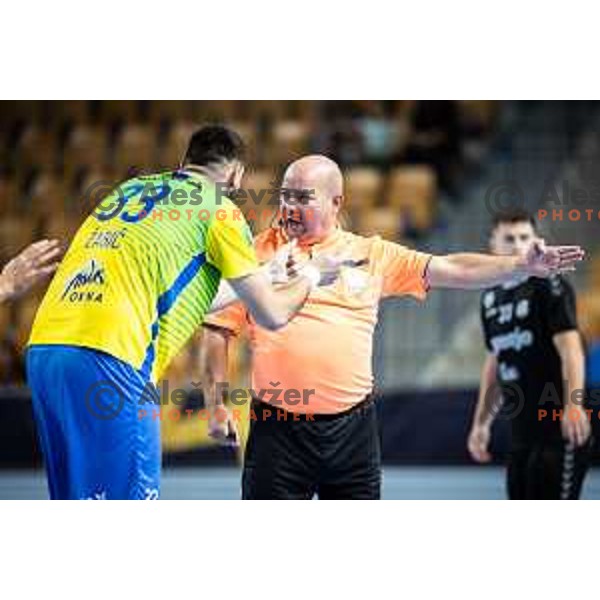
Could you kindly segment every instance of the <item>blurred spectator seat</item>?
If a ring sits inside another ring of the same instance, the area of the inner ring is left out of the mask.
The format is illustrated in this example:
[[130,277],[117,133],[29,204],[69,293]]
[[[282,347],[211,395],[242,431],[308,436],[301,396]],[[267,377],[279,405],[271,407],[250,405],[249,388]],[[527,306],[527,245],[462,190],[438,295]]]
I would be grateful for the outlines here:
[[103,164],[107,153],[107,139],[108,133],[106,129],[100,127],[85,125],[78,125],[73,130],[68,138],[64,155],[65,168],[68,176],[81,167],[93,167],[99,164]]
[[15,179],[0,175],[0,213],[4,216],[18,209],[18,198],[19,194],[17,185]]
[[369,167],[355,167],[348,170],[345,176],[345,183],[346,191],[345,196],[346,204],[345,208],[352,214],[368,209],[379,203],[381,196],[383,179],[381,174],[377,169]]
[[60,240],[65,248],[69,245],[74,235],[81,224],[82,218],[78,216],[72,215],[65,212],[55,213],[45,218],[43,222],[43,233],[46,238],[56,238]]
[[308,126],[305,122],[297,120],[288,120],[284,121],[280,121],[275,124],[272,132],[273,148],[272,162],[277,165],[282,164],[286,164],[298,158],[307,151],[309,139],[309,130]]
[[23,211],[23,213],[3,216],[0,220],[0,238],[1,242],[0,261],[2,265],[12,258],[33,240],[33,219]]
[[132,168],[136,168],[151,169],[154,165],[155,151],[157,147],[157,142],[156,135],[150,127],[141,125],[129,125],[124,129],[119,138],[115,152],[115,161],[118,166],[125,169]]
[[52,102],[52,106],[49,115],[53,124],[58,125],[72,124],[72,125],[89,123],[92,116],[92,102],[87,100],[65,100],[58,102]]
[[256,120],[265,120],[271,122],[275,122],[286,117],[286,101],[268,100],[254,100],[247,103],[247,108],[249,108],[250,118],[254,118]]
[[255,158],[257,155],[257,148],[258,136],[256,123],[252,121],[234,121],[229,124],[230,127],[240,135],[248,150],[248,155],[247,164],[255,164]]
[[162,121],[172,122],[190,118],[192,114],[192,109],[193,101],[185,100],[153,100],[149,101],[148,116],[151,123],[156,124]]
[[381,237],[390,241],[397,241],[402,237],[404,229],[402,215],[397,209],[389,206],[380,206],[361,211],[358,218],[358,230],[360,234],[367,236],[380,235]]
[[137,121],[140,115],[140,101],[136,100],[105,100],[101,102],[100,114],[102,122],[106,123],[121,122],[132,122]]
[[600,340],[600,287],[587,289],[584,293],[579,294],[577,301],[577,310],[581,329],[584,336],[587,341],[596,340]]
[[201,123],[210,122],[227,122],[239,118],[244,118],[244,114],[240,114],[240,103],[232,100],[205,100],[201,101],[196,101],[192,102],[191,109],[192,117]]
[[42,128],[36,125],[28,125],[22,135],[17,148],[16,157],[20,168],[33,166],[40,167],[50,167],[56,164],[59,157],[55,131]]
[[591,290],[594,291],[600,298],[600,255],[595,255],[589,263],[587,283]]
[[36,100],[7,100],[2,102],[0,113],[0,124],[13,123],[17,121],[24,120],[31,122],[38,120],[43,111],[42,109],[44,101]]
[[431,226],[435,215],[437,192],[437,186],[436,175],[433,169],[424,165],[417,165],[395,168],[390,174],[387,184],[386,195],[387,204],[403,214],[406,225],[421,232],[428,230]]
[[48,215],[56,213],[60,213],[65,210],[67,193],[63,184],[62,178],[58,178],[50,172],[44,171],[37,175],[32,185],[30,202],[29,207],[33,215]]
[[19,349],[23,349],[27,343],[31,331],[31,327],[37,311],[43,297],[43,291],[46,286],[41,284],[35,292],[31,293],[19,300],[17,313],[16,334],[16,343]]
[[191,136],[197,128],[192,121],[179,121],[171,127],[167,135],[165,143],[161,150],[160,164],[162,168],[175,168],[182,164],[185,153]]
[[464,100],[457,102],[457,106],[463,126],[467,126],[469,131],[474,130],[483,132],[488,132],[491,128],[497,112],[498,104],[496,101],[482,100]]
[[362,101],[363,114],[358,121],[364,154],[367,163],[385,166],[389,163],[393,155],[397,153],[399,133],[398,123],[387,116],[383,101]]
[[586,287],[584,292],[578,295],[577,302],[578,314],[582,331],[587,340],[600,340],[600,255],[596,254],[592,258],[588,264]]

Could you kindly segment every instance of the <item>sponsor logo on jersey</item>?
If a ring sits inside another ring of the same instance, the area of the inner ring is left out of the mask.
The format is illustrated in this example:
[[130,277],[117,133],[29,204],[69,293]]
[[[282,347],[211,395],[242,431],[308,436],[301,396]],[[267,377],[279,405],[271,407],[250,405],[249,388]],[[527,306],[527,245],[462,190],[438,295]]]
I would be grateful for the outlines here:
[[532,345],[534,340],[534,334],[529,330],[523,330],[519,327],[517,327],[510,332],[505,334],[495,336],[489,341],[495,354],[497,354],[502,351],[512,349],[518,352],[524,348]]
[[509,365],[505,362],[501,362],[498,367],[498,371],[499,379],[503,382],[508,382],[517,381],[519,378],[519,372],[517,368],[513,365]]
[[483,301],[484,306],[486,309],[491,307],[494,303],[495,299],[495,292],[491,291],[484,294]]
[[97,260],[92,259],[76,272],[70,276],[64,288],[61,300],[66,300],[70,302],[102,302],[103,292],[99,287],[104,285],[105,281],[105,271],[103,265]]
[[516,316],[521,319],[527,317],[529,313],[529,299],[522,299],[517,303],[516,308]]

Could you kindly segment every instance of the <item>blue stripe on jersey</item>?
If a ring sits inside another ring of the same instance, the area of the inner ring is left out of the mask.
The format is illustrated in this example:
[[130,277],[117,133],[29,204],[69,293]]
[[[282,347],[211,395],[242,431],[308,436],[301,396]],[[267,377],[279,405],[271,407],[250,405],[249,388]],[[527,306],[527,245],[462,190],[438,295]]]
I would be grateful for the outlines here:
[[172,286],[159,297],[157,302],[158,318],[166,314],[175,302],[177,298],[183,290],[197,274],[206,260],[206,256],[204,252],[190,259],[191,260],[178,276]]
[[158,320],[167,313],[174,304],[187,285],[192,281],[206,261],[206,256],[204,252],[193,257],[177,277],[171,287],[160,295],[157,302],[157,320],[152,324],[151,335],[151,340],[146,352],[145,358],[140,370],[149,379],[155,359],[155,342],[159,332],[159,325]]

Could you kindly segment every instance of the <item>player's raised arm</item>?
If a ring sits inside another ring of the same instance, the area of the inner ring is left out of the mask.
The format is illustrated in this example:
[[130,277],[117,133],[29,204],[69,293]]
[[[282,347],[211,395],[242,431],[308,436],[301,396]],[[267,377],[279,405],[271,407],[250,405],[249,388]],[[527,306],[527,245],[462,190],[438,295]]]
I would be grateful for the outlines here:
[[217,312],[237,299],[241,300],[247,307],[252,316],[260,326],[272,330],[278,329],[286,325],[301,308],[306,300],[311,289],[318,286],[331,284],[337,279],[340,269],[346,262],[342,255],[331,256],[323,255],[302,264],[296,262],[291,255],[296,243],[291,243],[279,250],[272,260],[248,274],[238,277],[230,277],[222,281],[217,295],[209,312]]
[[584,258],[586,252],[579,246],[547,246],[542,239],[535,241],[525,254],[510,256],[496,256],[474,253],[460,253],[432,257],[426,273],[426,280],[430,287],[473,289],[489,287],[510,281],[521,276],[547,277],[553,274],[575,270],[576,264]]
[[270,330],[276,330],[286,325],[303,306],[310,292],[314,287],[331,284],[337,278],[340,268],[345,262],[341,259],[323,256],[302,266],[300,273],[287,282],[274,287],[268,274],[263,270],[259,270],[247,276],[229,280],[230,285],[237,296],[247,307],[255,321],[261,326]]
[[60,244],[57,240],[42,240],[29,246],[5,265],[0,274],[0,302],[20,296],[52,274],[57,268],[62,252]]
[[[259,268],[267,275],[271,283],[276,284],[287,283],[293,274],[295,263],[290,255],[297,242],[293,241],[280,248],[272,258]],[[212,303],[209,313],[216,313],[239,299],[233,289],[226,279],[222,279],[217,294]]]

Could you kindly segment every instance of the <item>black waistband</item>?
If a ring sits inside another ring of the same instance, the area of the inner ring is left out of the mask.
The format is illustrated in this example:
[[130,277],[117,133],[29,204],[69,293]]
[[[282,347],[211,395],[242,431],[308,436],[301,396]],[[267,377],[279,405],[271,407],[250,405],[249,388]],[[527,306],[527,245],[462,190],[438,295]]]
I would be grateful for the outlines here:
[[375,396],[371,393],[366,396],[362,401],[356,404],[349,409],[338,413],[327,413],[319,414],[310,412],[304,413],[288,411],[279,406],[265,402],[253,397],[251,408],[256,411],[260,411],[269,410],[273,412],[270,418],[277,419],[278,413],[281,418],[281,413],[286,413],[289,417],[285,420],[295,420],[293,416],[302,421],[329,421],[345,417],[354,413],[366,410],[375,404]]

